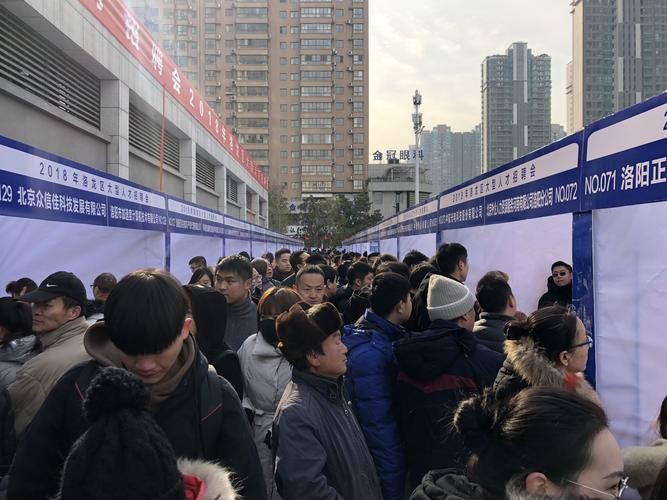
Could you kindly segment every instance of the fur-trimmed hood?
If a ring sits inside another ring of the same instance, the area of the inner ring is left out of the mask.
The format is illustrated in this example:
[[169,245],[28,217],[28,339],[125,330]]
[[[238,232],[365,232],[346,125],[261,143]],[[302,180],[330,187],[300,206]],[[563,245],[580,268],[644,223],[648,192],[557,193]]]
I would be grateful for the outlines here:
[[[201,485],[197,485],[194,489],[190,489],[187,493],[185,498],[197,500],[235,500],[240,499],[235,488],[232,483],[233,478],[231,472],[224,468],[212,462],[180,458],[178,461],[178,467],[182,475],[194,476],[199,479],[205,484],[205,490],[202,495],[202,489]],[[186,479],[186,490],[190,487]]]
[[[507,357],[494,383],[494,390],[499,399],[509,398],[524,388],[537,386],[548,387],[570,388],[570,384],[566,382],[566,374],[544,355],[533,339],[529,337],[523,337],[517,340],[506,340],[504,344],[504,350]],[[601,406],[601,402],[597,394],[590,384],[586,381],[582,374],[578,374],[576,378],[576,392]]]

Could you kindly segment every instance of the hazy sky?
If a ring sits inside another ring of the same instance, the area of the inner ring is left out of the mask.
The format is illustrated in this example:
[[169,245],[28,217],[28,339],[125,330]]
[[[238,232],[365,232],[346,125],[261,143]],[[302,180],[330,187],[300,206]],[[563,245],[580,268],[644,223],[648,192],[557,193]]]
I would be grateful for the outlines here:
[[439,124],[447,124],[455,131],[468,131],[481,121],[481,64],[486,55],[503,54],[513,41],[526,41],[534,55],[545,53],[552,57],[552,122],[565,126],[566,117],[565,84],[566,63],[571,59],[571,35],[570,0],[407,0],[370,0],[370,60],[370,150],[405,149],[414,142],[411,117],[413,93],[418,88],[423,97],[422,104],[423,122],[427,130]]

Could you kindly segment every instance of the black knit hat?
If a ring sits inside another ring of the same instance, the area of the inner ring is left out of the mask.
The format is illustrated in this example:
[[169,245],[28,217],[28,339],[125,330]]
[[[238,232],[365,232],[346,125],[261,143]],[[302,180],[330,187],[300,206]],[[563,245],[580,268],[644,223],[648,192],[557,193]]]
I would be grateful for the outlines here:
[[149,399],[148,389],[138,377],[123,369],[111,367],[103,369],[93,380],[88,388],[84,402],[84,414],[90,424],[89,428],[72,447],[63,469],[60,493],[56,498],[60,500],[88,499],[105,500],[119,499],[132,500],[158,499],[163,500],[184,500],[185,496],[183,483],[172,447],[164,433],[147,410]]
[[276,320],[276,331],[280,341],[278,346],[286,359],[291,363],[300,360],[320,346],[325,339],[343,326],[340,315],[334,305],[330,303],[324,303],[313,306],[301,302],[294,305],[286,312],[279,315]]

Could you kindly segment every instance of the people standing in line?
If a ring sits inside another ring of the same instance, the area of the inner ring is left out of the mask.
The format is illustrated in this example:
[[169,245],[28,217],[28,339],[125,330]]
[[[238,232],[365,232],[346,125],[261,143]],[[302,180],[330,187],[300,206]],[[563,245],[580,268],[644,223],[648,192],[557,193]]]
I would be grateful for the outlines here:
[[282,281],[281,285],[287,287],[294,287],[296,279],[296,275],[299,271],[302,268],[306,265],[306,261],[309,257],[309,253],[304,250],[292,252],[289,258],[290,264],[293,273]]
[[213,287],[215,282],[215,278],[213,272],[207,267],[203,268],[200,268],[194,271],[188,283],[190,285],[196,284],[208,287]]
[[276,286],[280,286],[280,283],[268,277],[268,270],[270,267],[265,259],[259,258],[252,260],[251,263],[253,270],[253,286],[251,294],[254,302],[257,304],[263,293],[269,289]]
[[226,342],[233,350],[237,351],[245,340],[251,335],[257,332],[257,316],[256,307],[251,298],[250,291],[252,284],[252,266],[248,260],[237,255],[232,255],[221,260],[216,269],[216,276],[215,288],[223,294],[227,301],[227,311]]
[[411,289],[411,296],[414,297],[423,281],[424,281],[425,277],[431,274],[439,274],[438,268],[428,262],[423,262],[415,267],[410,274],[410,278],[409,278]]
[[23,295],[37,289],[37,285],[31,278],[24,277],[14,281],[12,281],[7,284],[5,288],[6,293],[12,298],[18,298]]
[[332,297],[331,301],[341,314],[345,315],[346,310],[350,308],[350,300],[354,292],[369,286],[372,282],[374,275],[370,266],[366,263],[361,262],[357,262],[350,265],[347,271],[347,284],[339,289],[336,294]]
[[324,274],[325,278],[325,301],[330,301],[335,295],[338,289],[337,284],[337,279],[338,277],[337,270],[333,267],[329,265],[320,265],[318,266]]
[[572,304],[572,281],[573,277],[572,272],[572,266],[562,261],[557,261],[552,264],[551,269],[551,275],[547,280],[547,292],[541,296],[538,302],[538,308],[549,307],[547,306],[558,305],[567,306]]
[[40,352],[40,346],[32,332],[32,311],[29,304],[8,297],[0,298],[0,388],[4,388],[15,381],[17,370]]
[[479,343],[499,353],[504,354],[505,330],[507,323],[516,319],[517,303],[508,281],[496,272],[493,271],[485,274],[479,281],[476,290],[476,297],[482,311],[479,318],[476,322],[473,331]]
[[207,262],[204,256],[195,256],[189,260],[188,264],[191,272],[194,273],[197,269],[206,268],[207,268]]
[[411,250],[403,258],[402,262],[408,266],[411,272],[420,264],[428,261],[428,257],[421,252],[417,250]]
[[276,318],[302,299],[292,288],[272,288],[263,294],[258,304],[259,328],[257,333],[248,337],[238,351],[245,385],[245,395],[243,401],[243,407],[252,414],[251,423],[254,438],[263,468],[268,498],[278,498],[274,480],[273,455],[270,445],[271,440],[270,431],[277,408],[284,391],[292,376],[292,367],[277,347]]
[[191,319],[190,332],[195,338],[199,349],[220,376],[224,377],[234,388],[240,399],[243,398],[244,383],[238,355],[226,342],[227,306],[225,297],[215,289],[199,285],[185,285],[183,288],[188,298],[189,304],[189,314]]
[[112,273],[105,272],[96,277],[91,286],[94,298],[94,300],[88,302],[86,309],[86,315],[88,323],[92,324],[104,318],[104,306],[109,294],[118,281]]
[[340,337],[341,322],[338,312],[332,304],[325,303],[310,307],[306,312],[301,304],[293,305],[289,311],[280,315],[276,320],[279,348],[285,357],[293,366],[292,380],[288,385],[279,404],[273,426],[272,447],[276,457],[275,478],[279,493],[286,500],[337,498],[379,500],[382,495],[372,458],[343,387],[343,376],[346,371],[346,348]]
[[410,500],[429,500],[452,499],[462,500],[536,498],[578,498],[621,498],[627,485],[621,453],[615,438],[609,429],[606,415],[598,405],[568,390],[544,387],[535,387],[523,391],[509,401],[497,401],[491,391],[463,402],[457,410],[454,419],[454,431],[461,436],[465,444],[473,453],[466,476],[450,471],[431,471],[412,495]]
[[527,387],[538,386],[561,387],[571,387],[600,405],[598,396],[582,375],[588,360],[588,353],[593,344],[593,339],[586,332],[585,326],[573,310],[562,306],[551,306],[534,311],[525,322],[515,321],[508,323],[506,329],[507,339],[503,347],[507,356],[494,384],[498,399],[507,399]]
[[100,371],[87,390],[83,404],[86,420],[89,424],[85,433],[75,442],[66,459],[60,481],[60,490],[53,500],[73,500],[86,499],[105,500],[158,498],[162,500],[182,500],[186,499],[213,500],[235,500],[238,494],[232,484],[232,476],[229,471],[214,463],[177,457],[168,439],[151,414],[149,406],[150,396],[149,390],[138,377],[123,369],[109,367]]
[[262,254],[261,258],[265,260],[267,263],[267,271],[266,275],[269,279],[273,279],[273,273],[274,257],[273,253],[269,252],[265,252],[267,253]]
[[7,500],[50,499],[57,491],[64,460],[72,445],[87,430],[81,403],[92,379],[105,367],[123,368],[138,376],[149,388],[151,413],[168,438],[177,456],[216,461],[234,473],[241,497],[251,499],[266,499],[262,470],[246,417],[236,392],[228,382],[213,371],[190,334],[191,320],[187,315],[189,302],[180,284],[163,270],[141,269],[129,274],[119,281],[107,300],[104,321],[92,325],[84,335],[86,351],[94,360],[71,368],[54,386],[20,441],[10,473]]
[[299,295],[303,301],[312,306],[323,302],[325,295],[325,276],[323,271],[316,265],[306,264],[297,272],[294,289]]
[[89,359],[83,345],[83,334],[89,326],[85,318],[85,311],[87,300],[85,287],[79,278],[70,272],[58,271],[47,277],[37,289],[20,297],[20,301],[32,303],[32,329],[40,344],[42,352],[25,363],[16,371],[16,380],[7,387],[14,411],[14,423],[17,437],[20,437],[31,422],[48,394],[59,378],[73,366]]
[[502,356],[479,344],[472,332],[475,319],[475,298],[465,285],[452,279],[433,274],[429,279],[427,310],[430,318],[430,328],[423,332],[412,332],[394,343],[394,350],[400,369],[397,384],[397,396],[403,433],[406,438],[406,455],[412,488],[417,486],[426,472],[435,469],[464,467],[467,458],[467,453],[460,439],[449,432],[448,426],[459,403],[468,396],[481,393],[485,388],[491,386],[502,364]]
[[273,279],[281,282],[291,275],[293,271],[290,262],[291,251],[286,248],[282,248],[275,252],[275,263],[273,271]]
[[409,319],[412,307],[409,281],[397,273],[386,272],[375,277],[371,285],[370,307],[355,324],[345,326],[343,330],[343,342],[348,347],[345,386],[350,396],[353,407],[373,458],[381,484],[384,500],[402,500],[405,490],[405,455],[401,441],[396,410],[395,392],[398,367],[392,348],[392,342],[402,339],[406,332],[401,325]]

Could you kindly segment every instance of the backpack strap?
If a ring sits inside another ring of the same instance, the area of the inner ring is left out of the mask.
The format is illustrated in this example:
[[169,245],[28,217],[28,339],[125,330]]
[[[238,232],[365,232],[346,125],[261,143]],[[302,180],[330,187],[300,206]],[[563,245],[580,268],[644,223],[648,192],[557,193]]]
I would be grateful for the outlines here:
[[206,379],[200,384],[200,428],[201,440],[204,453],[204,457],[208,460],[217,460],[217,446],[219,439],[219,434],[223,424],[223,403],[221,381],[219,376],[213,367],[209,365]]

